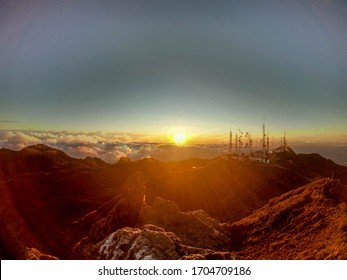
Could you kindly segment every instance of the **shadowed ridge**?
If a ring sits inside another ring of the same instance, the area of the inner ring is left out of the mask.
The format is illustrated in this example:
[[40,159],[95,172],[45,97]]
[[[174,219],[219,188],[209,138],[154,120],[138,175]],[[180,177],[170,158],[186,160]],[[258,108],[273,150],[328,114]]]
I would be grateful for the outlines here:
[[108,212],[107,216],[94,223],[86,237],[85,237],[76,244],[73,250],[73,258],[81,258],[86,250],[94,244],[98,242],[114,231],[121,228],[129,226],[131,227],[135,226],[138,220],[139,214],[144,201],[145,187],[142,172],[136,172],[129,176],[122,188],[122,192],[117,196],[115,206]]
[[347,167],[339,165],[329,159],[324,158],[324,157],[317,153],[313,153],[311,154],[298,154],[298,165],[303,169],[309,171],[314,172],[316,176],[331,177],[339,179],[343,184],[347,184]]
[[19,154],[25,157],[31,157],[42,160],[45,159],[54,167],[62,167],[67,164],[74,165],[78,165],[87,167],[91,168],[96,167],[105,167],[110,165],[106,163],[101,159],[99,158],[86,157],[85,159],[79,159],[73,158],[69,156],[64,152],[58,149],[42,144],[37,144],[30,146],[26,147],[19,151]]

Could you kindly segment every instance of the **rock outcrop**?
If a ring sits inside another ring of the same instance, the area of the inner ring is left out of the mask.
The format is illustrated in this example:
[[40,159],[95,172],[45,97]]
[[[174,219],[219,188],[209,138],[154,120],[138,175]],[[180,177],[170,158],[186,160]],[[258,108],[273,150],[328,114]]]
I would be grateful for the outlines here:
[[85,259],[130,260],[164,260],[187,259],[234,259],[234,256],[228,252],[213,251],[208,249],[198,248],[184,245],[180,239],[173,232],[167,232],[163,229],[154,225],[146,225],[141,228],[132,228],[126,227],[118,230],[111,234],[103,240],[93,246],[89,246],[89,250],[83,250],[84,255],[80,256]]
[[166,259],[170,260],[179,258],[175,244],[179,240],[173,234],[167,233],[162,229],[148,225],[142,229],[136,228],[130,228],[126,227],[118,230],[96,245],[95,249],[98,259],[134,259],[138,260],[143,259]]
[[174,233],[180,238],[185,245],[221,251],[227,251],[230,246],[230,241],[226,235],[221,230],[220,224],[217,220],[210,217],[203,210],[199,210],[188,212],[181,212],[177,204],[159,197],[156,197],[152,206],[143,205],[144,206],[141,212],[138,225],[143,226],[147,224],[152,224]]
[[29,248],[27,247],[23,249],[20,254],[20,259],[25,260],[57,260],[59,259],[51,255],[45,254],[41,252],[35,248]]
[[[74,258],[83,259],[118,259],[122,260],[129,259],[159,259],[163,260],[174,259],[234,259],[234,255],[228,252],[230,245],[230,241],[226,235],[221,231],[220,223],[216,220],[209,217],[205,212],[201,210],[190,212],[182,213],[177,205],[170,201],[157,197],[151,207],[144,204],[138,218],[137,227],[119,226],[124,224],[118,217],[117,207],[113,208],[109,213],[106,218],[95,223],[88,235],[75,245],[73,252]],[[134,185],[134,177],[128,186],[139,186],[141,185],[136,179]]]

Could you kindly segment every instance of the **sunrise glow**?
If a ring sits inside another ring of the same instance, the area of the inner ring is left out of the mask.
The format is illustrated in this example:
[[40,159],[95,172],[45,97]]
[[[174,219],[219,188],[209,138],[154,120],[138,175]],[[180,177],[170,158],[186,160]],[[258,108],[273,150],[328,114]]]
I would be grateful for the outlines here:
[[186,143],[187,137],[185,134],[181,133],[175,133],[173,136],[173,142],[177,145],[182,145]]

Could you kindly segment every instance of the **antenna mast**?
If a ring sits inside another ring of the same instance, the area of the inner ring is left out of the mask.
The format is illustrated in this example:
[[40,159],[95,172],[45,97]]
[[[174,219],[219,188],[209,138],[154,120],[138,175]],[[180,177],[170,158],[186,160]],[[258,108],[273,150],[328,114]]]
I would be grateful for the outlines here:
[[262,150],[263,162],[265,162],[266,154],[266,137],[265,128],[265,124],[263,124],[263,129],[262,144]]
[[232,147],[233,149],[232,140],[232,130],[230,131],[229,140],[229,154],[232,154]]
[[269,141],[269,133],[267,129],[266,147],[266,156],[268,157],[269,152],[270,148]]

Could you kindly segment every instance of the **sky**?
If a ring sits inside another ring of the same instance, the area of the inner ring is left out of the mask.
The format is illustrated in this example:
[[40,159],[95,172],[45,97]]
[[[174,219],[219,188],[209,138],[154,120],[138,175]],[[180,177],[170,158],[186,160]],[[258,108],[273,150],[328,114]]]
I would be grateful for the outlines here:
[[228,136],[229,129],[249,131],[255,135],[260,133],[264,119],[271,134],[277,136],[287,130],[287,136],[300,141],[338,141],[347,144],[347,2],[334,0],[300,1],[182,1],[139,1],[98,1],[0,0],[0,128],[4,142],[6,132],[31,131],[50,131],[70,131],[76,135],[80,132],[105,131],[119,134],[146,135],[144,141],[158,141],[173,133],[186,133],[194,143],[220,141],[220,135]]

